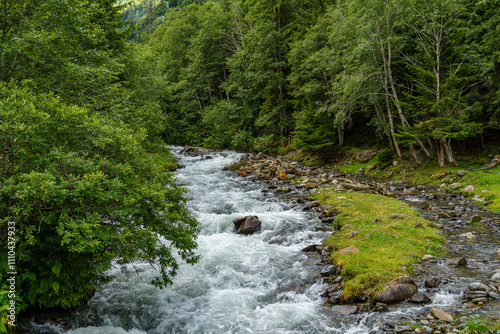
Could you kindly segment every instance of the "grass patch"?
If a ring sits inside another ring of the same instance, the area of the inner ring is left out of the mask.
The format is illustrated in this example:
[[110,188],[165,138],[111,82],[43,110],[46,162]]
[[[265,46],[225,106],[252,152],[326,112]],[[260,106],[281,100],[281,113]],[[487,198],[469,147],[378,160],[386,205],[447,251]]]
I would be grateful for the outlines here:
[[[343,297],[346,302],[367,297],[373,297],[374,293],[382,287],[384,283],[395,277],[413,273],[413,265],[421,260],[423,254],[433,254],[438,255],[445,240],[429,222],[421,217],[419,213],[409,206],[393,198],[372,194],[353,192],[339,192],[332,189],[326,189],[318,192],[313,196],[323,204],[330,205],[341,212],[335,222],[340,227],[344,226],[344,230],[338,232],[326,239],[326,244],[334,250],[332,257],[333,263],[338,266],[342,267],[342,275],[345,280],[343,291]],[[353,245],[360,249],[360,253],[340,254],[338,250]],[[357,236],[353,238],[347,238],[348,234],[353,231],[357,232]],[[373,223],[377,217],[382,221]],[[391,218],[396,215],[400,218]],[[350,227],[344,225],[355,225]]]

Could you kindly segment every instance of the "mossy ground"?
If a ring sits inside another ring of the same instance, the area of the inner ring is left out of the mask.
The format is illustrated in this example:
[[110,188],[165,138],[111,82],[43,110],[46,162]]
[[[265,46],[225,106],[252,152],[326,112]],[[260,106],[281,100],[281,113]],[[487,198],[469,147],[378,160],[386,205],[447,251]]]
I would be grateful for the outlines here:
[[[378,168],[379,162],[376,156],[370,161],[362,164],[351,161],[346,165],[337,167],[342,171],[351,173],[355,173],[361,168],[368,169],[371,165],[373,168],[364,174],[385,179],[400,180],[416,185],[429,185],[438,186],[445,184],[445,190],[454,193],[460,193],[466,186],[471,185],[474,187],[474,191],[465,195],[470,199],[474,198],[478,199],[477,203],[482,204],[488,209],[495,211],[500,211],[500,166],[490,169],[482,171],[476,171],[475,169],[481,166],[476,164],[462,163],[461,166],[453,167],[447,166],[441,169],[436,162],[429,162],[418,165],[411,163],[401,163],[396,166],[391,166],[385,169]],[[465,170],[465,176],[461,177],[457,177],[457,172],[461,170]],[[460,187],[456,189],[449,187],[453,183],[459,183]],[[435,178],[434,176],[445,173],[445,177]]]
[[[372,194],[353,192],[341,192],[331,189],[318,191],[314,196],[324,205],[331,205],[341,212],[335,222],[340,227],[345,226],[343,230],[335,233],[326,240],[326,244],[334,250],[332,257],[333,263],[342,268],[342,274],[345,280],[343,291],[343,298],[348,301],[372,295],[386,282],[393,278],[407,274],[412,274],[414,264],[420,261],[424,254],[433,254],[438,255],[445,240],[430,223],[421,217],[413,208],[393,198]],[[351,245],[361,249],[359,253],[342,254],[337,251]],[[357,236],[353,238],[347,238],[348,233],[356,230]],[[380,218],[380,222],[374,223],[375,218]],[[397,214],[400,218],[390,218]],[[346,227],[352,224],[356,227]]]

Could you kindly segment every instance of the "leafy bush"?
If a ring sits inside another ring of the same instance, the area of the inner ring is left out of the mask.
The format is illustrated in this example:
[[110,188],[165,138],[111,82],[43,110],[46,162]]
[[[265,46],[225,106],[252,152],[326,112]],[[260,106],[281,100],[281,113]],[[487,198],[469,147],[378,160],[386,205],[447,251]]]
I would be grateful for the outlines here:
[[[135,132],[124,125],[96,113],[91,113],[80,107],[67,105],[51,94],[34,94],[27,88],[0,83],[0,142],[3,149],[0,167],[0,235],[7,235],[8,221],[16,222],[18,285],[18,293],[30,304],[42,307],[56,307],[69,308],[77,305],[91,296],[97,287],[106,282],[104,274],[115,258],[123,266],[137,260],[150,260],[160,273],[152,282],[160,287],[170,283],[178,268],[176,253],[188,263],[195,263],[198,258],[194,253],[198,224],[184,204],[183,189],[175,184],[173,176],[167,169],[171,164],[166,149],[159,147],[154,151],[145,151],[143,144],[145,132]],[[4,280],[5,268],[0,269],[0,279]],[[1,248],[4,253],[6,246],[3,238]]]
[[233,137],[231,143],[231,148],[235,149],[240,150],[248,151],[252,149],[253,145],[253,141],[254,139],[252,135],[252,132],[248,130],[239,130]]

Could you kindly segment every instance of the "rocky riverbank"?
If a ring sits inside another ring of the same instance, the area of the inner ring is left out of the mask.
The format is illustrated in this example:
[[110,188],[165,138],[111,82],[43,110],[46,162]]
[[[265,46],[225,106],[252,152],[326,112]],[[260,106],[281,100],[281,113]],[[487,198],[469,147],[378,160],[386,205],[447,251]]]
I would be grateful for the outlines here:
[[[310,193],[327,189],[373,193],[396,198],[407,201],[447,237],[447,251],[443,257],[424,256],[421,263],[416,265],[411,285],[416,287],[403,301],[389,300],[383,303],[367,299],[351,301],[349,305],[344,305],[343,288],[346,279],[341,275],[342,269],[331,264],[332,249],[325,244],[309,246],[304,252],[319,254],[321,258],[319,265],[323,266],[320,277],[330,285],[324,292],[325,306],[332,307],[332,312],[341,315],[351,315],[372,312],[387,312],[397,307],[407,308],[411,305],[421,305],[418,312],[409,314],[395,321],[382,321],[380,329],[386,332],[403,333],[407,332],[426,333],[439,333],[456,332],[470,320],[469,315],[476,313],[495,316],[500,316],[499,294],[500,290],[500,244],[498,235],[500,224],[500,218],[496,214],[483,210],[459,195],[445,193],[439,189],[431,189],[421,186],[408,186],[401,182],[376,180],[365,176],[362,170],[356,174],[344,173],[334,169],[315,166],[306,166],[282,157],[272,157],[261,154],[243,156],[239,162],[226,168],[241,177],[267,183],[269,188],[275,192],[291,198],[304,205],[304,210],[316,211],[324,224],[323,229],[338,228],[334,222],[339,209],[317,201],[308,201]],[[432,303],[433,296],[443,290],[456,296],[457,302],[443,309],[424,305]],[[480,234],[492,234],[489,247],[490,258],[483,260],[484,254],[479,254],[480,259],[471,258],[474,254],[474,240],[481,245],[485,242],[476,240]],[[462,233],[463,228],[479,227],[480,232],[470,231]],[[454,177],[458,179],[464,175],[460,170]],[[470,274],[475,271],[480,271],[482,275]],[[464,256],[458,254],[465,249]],[[341,249],[336,251],[357,251]]]

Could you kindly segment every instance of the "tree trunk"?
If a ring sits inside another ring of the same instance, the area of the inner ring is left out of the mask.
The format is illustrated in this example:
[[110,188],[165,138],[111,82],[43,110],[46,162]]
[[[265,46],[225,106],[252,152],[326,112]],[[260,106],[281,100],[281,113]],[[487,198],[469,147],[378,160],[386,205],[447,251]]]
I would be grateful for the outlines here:
[[454,158],[451,146],[451,139],[449,138],[447,139],[441,139],[441,140],[443,143],[444,150],[448,159],[449,164],[452,166],[456,166],[458,165]]
[[437,153],[438,161],[440,168],[444,168],[445,164],[444,149],[442,141],[440,140],[437,145]]
[[343,146],[344,140],[344,131],[343,127],[340,126],[337,128],[338,130],[339,146]]

